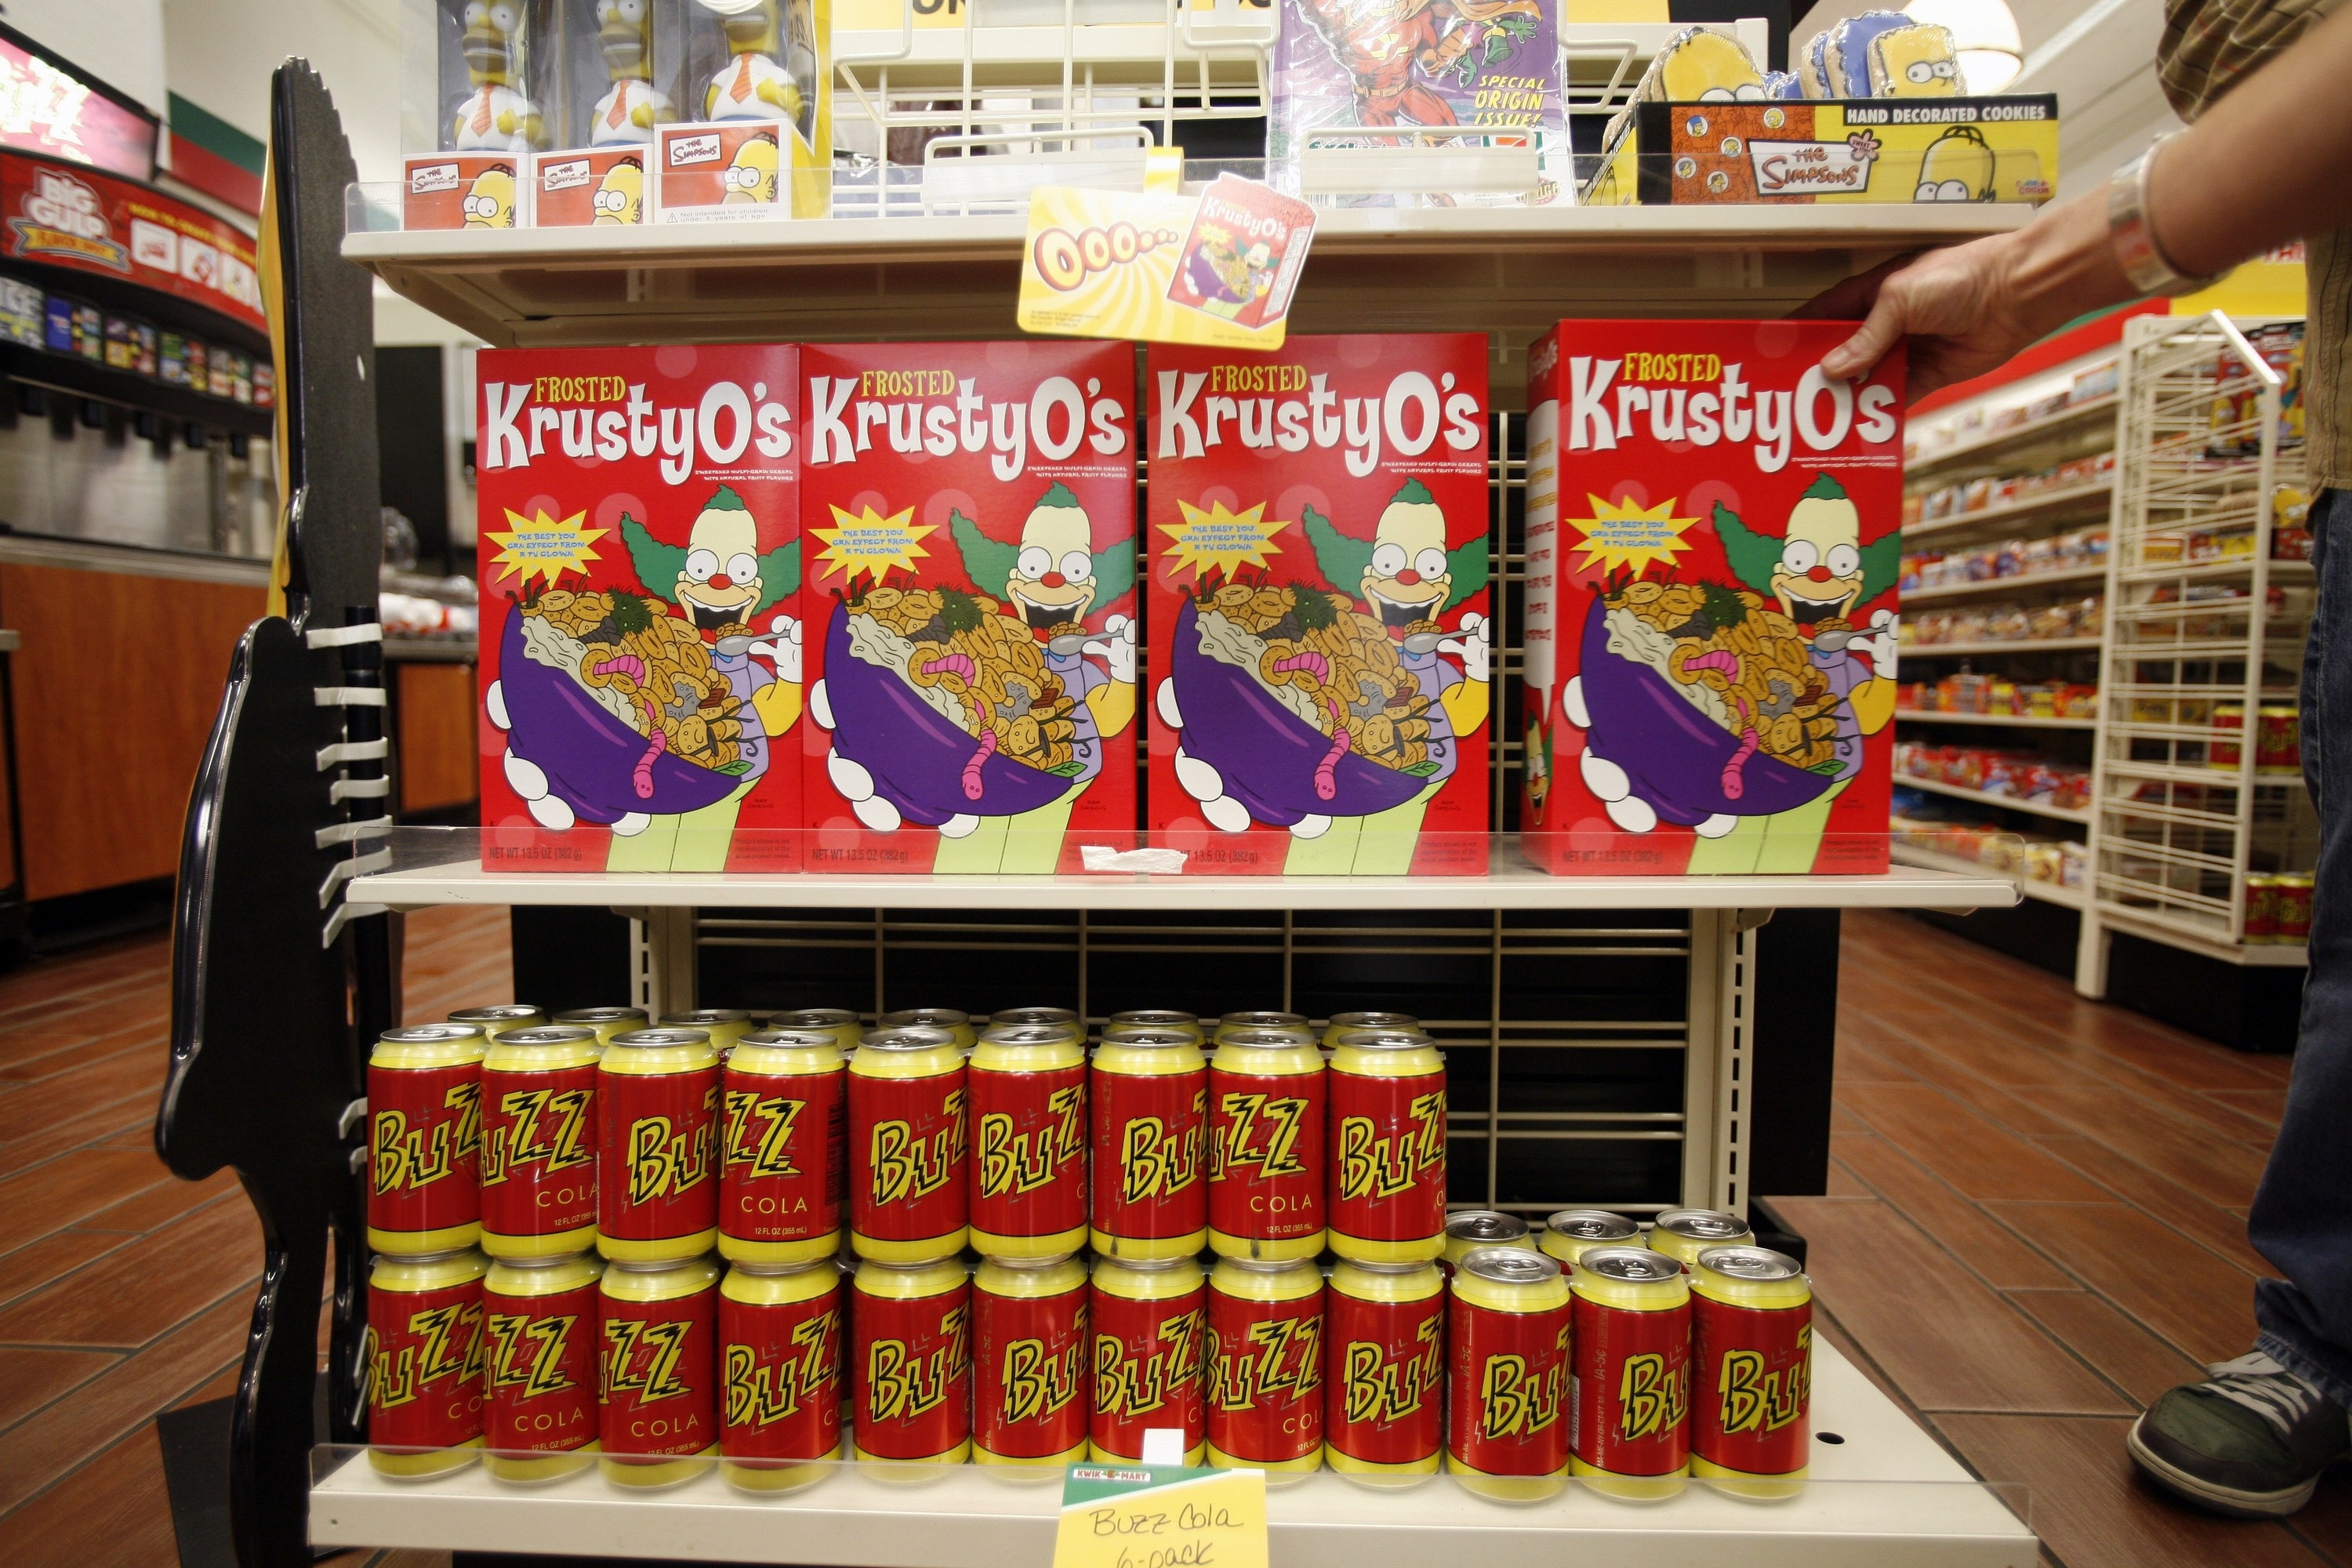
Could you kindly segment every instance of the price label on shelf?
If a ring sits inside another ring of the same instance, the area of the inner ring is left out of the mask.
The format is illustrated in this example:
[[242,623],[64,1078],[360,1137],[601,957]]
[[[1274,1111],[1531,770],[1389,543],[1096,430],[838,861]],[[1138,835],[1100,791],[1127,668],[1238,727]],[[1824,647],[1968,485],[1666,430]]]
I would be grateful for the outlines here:
[[1268,1568],[1264,1470],[1092,1463],[1068,1468],[1052,1568]]

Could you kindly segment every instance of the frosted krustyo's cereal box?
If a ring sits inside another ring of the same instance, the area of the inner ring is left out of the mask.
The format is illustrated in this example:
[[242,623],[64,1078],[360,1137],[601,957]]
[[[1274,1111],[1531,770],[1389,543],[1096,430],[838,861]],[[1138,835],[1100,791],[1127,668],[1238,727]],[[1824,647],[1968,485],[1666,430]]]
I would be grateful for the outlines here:
[[1899,349],[1859,384],[1824,378],[1818,361],[1855,329],[1838,322],[1564,321],[1531,351],[1522,840],[1534,863],[1558,874],[1868,873],[1886,868],[1902,481],[1903,360]]
[[803,595],[811,691],[803,767],[812,826],[809,869],[951,874],[1078,870],[1082,844],[1129,848],[1137,837],[1134,352],[1128,343],[1037,342],[806,347],[806,574]]
[[1486,345],[1483,334],[1294,337],[1276,354],[1156,345],[1149,351],[1150,677],[1154,684],[1148,795],[1152,843],[1187,852],[1187,871],[1213,874],[1484,874],[1488,864],[1491,635],[1489,626]]
[[800,868],[801,783],[795,726],[802,710],[796,347],[734,345],[482,352],[477,368],[483,856],[488,869],[783,871]]

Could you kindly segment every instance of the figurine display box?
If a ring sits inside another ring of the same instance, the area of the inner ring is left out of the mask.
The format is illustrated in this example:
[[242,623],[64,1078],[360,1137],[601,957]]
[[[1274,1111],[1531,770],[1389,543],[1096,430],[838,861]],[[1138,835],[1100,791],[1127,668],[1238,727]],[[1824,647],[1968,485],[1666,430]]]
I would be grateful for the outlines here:
[[659,221],[717,221],[774,216],[822,217],[829,211],[831,170],[830,0],[666,0],[687,13],[682,107],[677,124],[660,127],[655,144]]
[[1487,353],[1483,334],[1292,337],[1274,354],[1154,344],[1148,359],[1150,458],[1148,545],[1151,682],[1150,820],[1152,843],[1186,852],[1192,874],[1482,875],[1488,867],[1490,633]]
[[551,143],[538,53],[562,27],[561,0],[405,0],[403,8],[403,226],[407,228],[508,228],[530,224],[533,155]]
[[1035,342],[805,347],[805,620],[812,727],[803,733],[811,870],[911,873],[1048,873],[1080,869],[1082,845],[1131,847],[1137,829],[1134,352],[1127,343]]
[[800,868],[803,818],[796,725],[802,721],[797,349],[789,345],[481,352],[477,362],[483,858],[486,869],[543,871],[787,871]]
[[1886,868],[1901,510],[1903,366],[1899,349],[1860,384],[1824,379],[1817,363],[1853,322],[1564,321],[1530,353],[1522,845],[1532,862],[1557,874],[1869,873]]

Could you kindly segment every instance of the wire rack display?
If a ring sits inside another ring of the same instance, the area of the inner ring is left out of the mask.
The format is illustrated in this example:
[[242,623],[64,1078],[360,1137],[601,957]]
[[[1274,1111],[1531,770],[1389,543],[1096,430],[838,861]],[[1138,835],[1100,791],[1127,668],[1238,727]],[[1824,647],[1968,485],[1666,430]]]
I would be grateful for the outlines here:
[[2315,595],[2308,562],[2275,558],[2279,499],[2304,483],[2300,450],[2281,445],[2282,379],[2237,324],[2217,312],[2201,318],[2137,318],[2126,325],[2103,707],[2095,778],[2094,896],[2084,941],[2094,967],[2103,930],[2124,930],[2242,963],[2301,963],[2301,943],[2248,938],[2250,877],[2258,900],[2272,876],[2309,872],[2316,854],[2316,823],[2299,772],[2276,742],[2296,700],[2297,667]]

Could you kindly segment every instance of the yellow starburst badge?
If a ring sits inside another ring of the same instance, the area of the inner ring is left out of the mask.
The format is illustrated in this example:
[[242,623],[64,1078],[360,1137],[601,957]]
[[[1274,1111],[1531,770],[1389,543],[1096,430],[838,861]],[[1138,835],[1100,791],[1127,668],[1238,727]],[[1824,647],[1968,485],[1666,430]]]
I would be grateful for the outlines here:
[[1265,503],[1261,502],[1235,514],[1220,500],[1204,510],[1180,500],[1181,522],[1155,524],[1172,540],[1173,572],[1180,576],[1188,566],[1195,582],[1206,577],[1213,569],[1228,582],[1243,566],[1266,567],[1270,555],[1283,552],[1272,541],[1276,533],[1292,525],[1284,520],[1265,520]]
[[1675,497],[1645,510],[1629,503],[1613,503],[1588,492],[1591,517],[1562,519],[1583,537],[1581,543],[1570,546],[1585,553],[1576,569],[1582,571],[1598,564],[1607,573],[1625,566],[1637,577],[1654,563],[1671,567],[1677,554],[1690,546],[1682,536],[1700,520],[1695,517],[1675,517]]
[[818,556],[820,578],[838,574],[850,583],[862,572],[878,585],[887,572],[895,568],[912,570],[918,559],[928,557],[929,552],[919,543],[938,526],[913,524],[911,506],[885,518],[869,505],[855,515],[836,505],[829,507],[835,527],[813,527],[808,531],[825,544]]
[[601,559],[592,545],[611,531],[584,528],[585,511],[557,521],[542,509],[530,518],[506,509],[507,531],[490,531],[489,539],[500,548],[492,563],[501,568],[499,579],[518,575],[525,584],[533,574],[541,575],[551,587],[563,571],[585,571],[588,563]]

